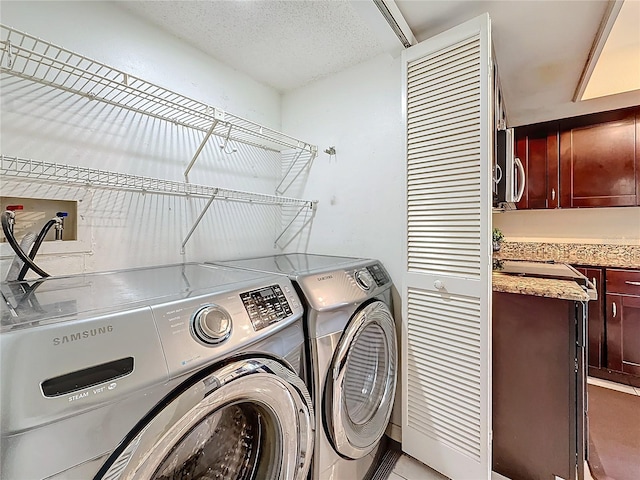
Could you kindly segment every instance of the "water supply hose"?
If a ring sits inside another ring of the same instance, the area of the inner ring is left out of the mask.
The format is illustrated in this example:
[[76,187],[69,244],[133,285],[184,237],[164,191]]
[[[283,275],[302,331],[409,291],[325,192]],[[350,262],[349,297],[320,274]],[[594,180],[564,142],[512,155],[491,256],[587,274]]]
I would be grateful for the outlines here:
[[[29,253],[29,257],[32,261],[34,259],[41,245],[52,226],[55,225],[61,221],[57,216],[56,218],[49,220],[44,226],[39,233]],[[17,278],[19,281],[23,280],[30,268],[30,266],[25,263],[22,267]]]
[[36,265],[33,261],[22,249],[16,240],[12,229],[13,212],[9,211],[2,212],[1,221],[3,231],[8,242],[18,257],[35,272],[42,277],[49,277],[50,275]]
[[[15,256],[13,260],[5,278],[5,281],[13,281],[17,280],[20,271],[24,263],[18,256]],[[30,250],[37,237],[36,233],[32,232],[27,232],[24,236],[20,242],[20,246],[24,252],[30,251]]]

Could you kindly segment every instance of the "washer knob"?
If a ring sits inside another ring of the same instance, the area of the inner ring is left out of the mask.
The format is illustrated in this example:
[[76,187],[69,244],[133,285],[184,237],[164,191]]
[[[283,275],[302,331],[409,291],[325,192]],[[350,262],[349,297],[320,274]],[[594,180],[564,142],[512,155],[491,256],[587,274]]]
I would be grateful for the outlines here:
[[230,337],[232,326],[232,321],[230,315],[223,309],[215,305],[206,305],[196,311],[193,317],[193,331],[198,340],[206,344],[213,345],[221,344]]
[[356,282],[362,289],[367,291],[371,289],[371,288],[375,283],[375,281],[369,272],[365,269],[356,272],[355,277]]

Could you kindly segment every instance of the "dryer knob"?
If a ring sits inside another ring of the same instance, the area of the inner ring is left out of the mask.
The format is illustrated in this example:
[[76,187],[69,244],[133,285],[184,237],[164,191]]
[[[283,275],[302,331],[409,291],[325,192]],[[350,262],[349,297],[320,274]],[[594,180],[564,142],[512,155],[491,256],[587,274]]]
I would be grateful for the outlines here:
[[210,345],[216,345],[221,343],[228,339],[231,333],[232,327],[232,321],[230,315],[223,309],[215,305],[206,305],[197,311],[193,317],[193,331],[198,340]]
[[375,285],[375,281],[369,272],[365,269],[356,272],[355,277],[356,282],[362,289],[367,291],[371,289]]

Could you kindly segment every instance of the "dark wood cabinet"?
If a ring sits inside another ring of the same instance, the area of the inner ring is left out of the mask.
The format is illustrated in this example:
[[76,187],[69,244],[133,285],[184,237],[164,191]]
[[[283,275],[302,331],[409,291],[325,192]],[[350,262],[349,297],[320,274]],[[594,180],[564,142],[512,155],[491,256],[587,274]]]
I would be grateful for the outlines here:
[[515,139],[516,156],[520,158],[525,170],[525,189],[522,199],[517,205],[517,209],[541,209],[558,207],[558,124],[554,122],[520,128],[516,130]]
[[606,269],[606,332],[607,368],[613,371],[636,376],[640,376],[640,270]]
[[584,303],[580,302],[526,295],[494,292],[492,310],[492,386],[493,470],[507,477],[521,480],[550,479],[556,476],[567,479],[583,478],[585,424],[583,346]]
[[604,300],[605,296],[604,287],[604,272],[602,268],[590,267],[576,267],[577,270],[588,278],[594,285],[597,291],[597,300],[590,300],[588,303],[588,322],[587,326],[588,336],[587,362],[589,367],[594,368],[607,368],[604,363],[605,353],[605,333]]
[[515,128],[516,144],[516,155],[522,160],[526,173],[526,185],[524,197],[516,206],[520,209],[568,208],[591,207],[632,206],[640,205],[640,107],[605,112]]
[[559,143],[561,207],[590,207],[633,206],[639,204],[638,192],[639,166],[636,149],[636,111],[623,111],[560,121],[560,139]]

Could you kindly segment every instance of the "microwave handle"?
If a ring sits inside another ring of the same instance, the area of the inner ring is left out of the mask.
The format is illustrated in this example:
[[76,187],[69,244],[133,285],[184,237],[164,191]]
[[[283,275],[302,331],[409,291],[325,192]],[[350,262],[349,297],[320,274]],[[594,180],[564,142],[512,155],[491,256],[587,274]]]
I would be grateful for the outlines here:
[[520,159],[517,157],[514,158],[514,163],[517,168],[519,177],[519,190],[516,195],[514,201],[519,202],[523,195],[525,187],[525,171]]
[[495,164],[495,170],[494,183],[498,184],[502,179],[502,175],[503,176],[501,167],[497,164]]

